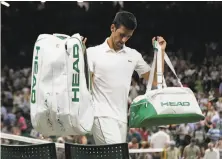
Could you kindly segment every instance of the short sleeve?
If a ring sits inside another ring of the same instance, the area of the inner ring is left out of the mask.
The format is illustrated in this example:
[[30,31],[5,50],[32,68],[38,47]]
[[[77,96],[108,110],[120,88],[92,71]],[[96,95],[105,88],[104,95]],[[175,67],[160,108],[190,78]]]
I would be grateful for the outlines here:
[[145,61],[140,53],[135,50],[137,53],[137,61],[135,69],[135,70],[138,74],[140,78],[141,76],[141,75],[145,73],[150,71],[151,68],[150,67]]
[[87,48],[86,53],[87,51],[87,54],[88,66],[91,72],[94,72],[95,64],[94,56],[95,57],[96,56],[94,52],[92,51],[95,49],[91,48]]

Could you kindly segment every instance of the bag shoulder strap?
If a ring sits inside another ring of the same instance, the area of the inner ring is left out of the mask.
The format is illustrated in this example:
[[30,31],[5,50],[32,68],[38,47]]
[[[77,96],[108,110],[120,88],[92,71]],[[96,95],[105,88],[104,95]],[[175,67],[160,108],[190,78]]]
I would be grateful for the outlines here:
[[181,87],[183,87],[183,86],[175,71],[175,70],[167,54],[165,52],[164,59],[169,67],[170,67],[171,71],[173,72],[177,79],[179,84],[180,84]]

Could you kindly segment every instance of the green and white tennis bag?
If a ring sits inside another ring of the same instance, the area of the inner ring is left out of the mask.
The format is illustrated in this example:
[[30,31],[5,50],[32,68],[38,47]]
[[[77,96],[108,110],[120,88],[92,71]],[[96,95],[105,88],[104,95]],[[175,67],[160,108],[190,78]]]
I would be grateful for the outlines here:
[[87,66],[87,59],[84,63],[84,47],[82,43],[81,37],[79,34],[75,34],[71,37],[63,34],[40,34],[38,37],[34,47],[32,71],[31,100],[31,121],[34,128],[36,130],[44,135],[55,135],[59,136],[74,135],[83,135],[89,133],[92,129],[94,114],[91,95],[90,82]]
[[[195,97],[191,89],[183,87],[177,75],[169,58],[165,52],[164,59],[176,77],[181,87],[167,87],[163,76],[162,69],[162,57],[161,48],[159,44],[155,41],[154,51],[155,49],[154,58],[152,65],[146,92],[144,95],[139,96],[132,101],[130,108],[130,116],[129,125],[131,128],[148,127],[163,125],[176,124],[197,122],[204,119],[204,117],[199,106]],[[157,58],[157,89],[151,90],[152,85],[153,81],[156,63]]]

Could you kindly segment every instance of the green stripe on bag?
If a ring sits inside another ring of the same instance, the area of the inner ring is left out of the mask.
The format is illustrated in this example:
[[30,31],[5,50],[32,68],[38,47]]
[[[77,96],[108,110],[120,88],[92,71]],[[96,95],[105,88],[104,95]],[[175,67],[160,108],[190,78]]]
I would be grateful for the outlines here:
[[147,99],[143,99],[135,103],[132,103],[130,107],[130,115],[129,126],[132,128],[142,127],[141,124],[146,118],[150,118],[155,115],[157,115],[157,113],[153,105],[146,100]]

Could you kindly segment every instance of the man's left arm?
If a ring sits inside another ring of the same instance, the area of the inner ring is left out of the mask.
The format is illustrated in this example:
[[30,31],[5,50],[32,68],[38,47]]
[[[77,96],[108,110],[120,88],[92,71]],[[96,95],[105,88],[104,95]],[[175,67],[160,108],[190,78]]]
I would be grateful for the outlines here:
[[[162,38],[164,37],[159,37],[161,36],[157,37],[157,41],[158,41],[161,47],[162,51],[162,70],[164,73],[164,57],[166,45],[166,41]],[[152,85],[156,87],[157,85],[157,62],[156,60],[156,65],[154,74],[154,78],[153,83]],[[148,80],[149,78],[150,72],[151,71],[147,72],[141,75],[145,80]],[[155,39],[156,40],[155,36],[152,40],[152,44],[154,44]]]

